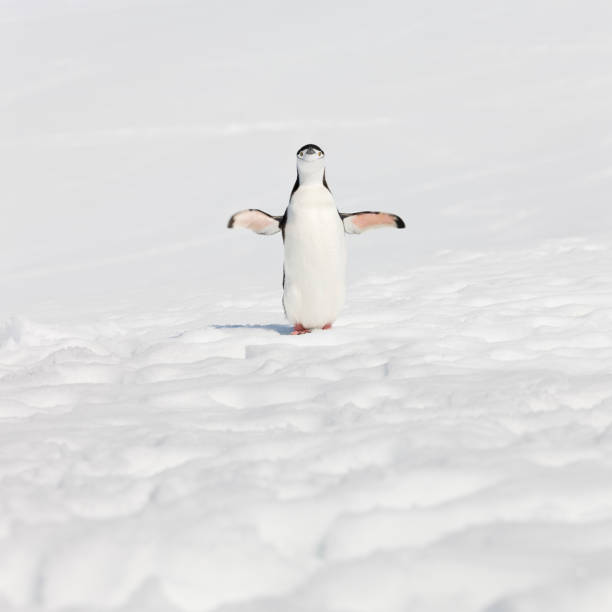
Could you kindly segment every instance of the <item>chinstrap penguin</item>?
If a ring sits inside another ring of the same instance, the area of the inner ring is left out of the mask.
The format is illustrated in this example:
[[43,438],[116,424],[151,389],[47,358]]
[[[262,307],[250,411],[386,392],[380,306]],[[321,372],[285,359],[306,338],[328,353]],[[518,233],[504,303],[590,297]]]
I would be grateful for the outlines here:
[[297,178],[291,193],[289,203],[283,216],[274,216],[257,209],[248,209],[235,213],[228,222],[228,228],[239,227],[249,229],[259,234],[269,235],[282,232],[284,248],[283,285],[283,304],[286,317],[294,327],[292,334],[308,333],[313,329],[330,329],[344,304],[346,257],[344,233],[359,234],[369,229],[384,227],[404,228],[405,224],[399,216],[389,213],[366,211],[350,213],[339,213],[327,183],[325,173],[325,155],[321,148],[313,144],[306,144],[297,151]]

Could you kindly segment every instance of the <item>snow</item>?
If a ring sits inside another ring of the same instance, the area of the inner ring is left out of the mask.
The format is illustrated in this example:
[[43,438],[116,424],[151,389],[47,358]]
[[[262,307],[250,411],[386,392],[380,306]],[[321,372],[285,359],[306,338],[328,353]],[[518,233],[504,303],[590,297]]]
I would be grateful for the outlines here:
[[[610,4],[590,1],[378,3],[256,3],[35,0],[3,2],[0,8],[2,220],[0,227],[0,611],[5,612],[394,612],[601,612],[612,608],[612,165]],[[329,184],[342,211],[380,209],[402,215],[408,227],[347,237],[349,272],[347,303],[333,330],[293,337],[281,309],[281,240],[224,228],[230,214],[247,206],[282,214],[294,179],[294,152],[307,141],[326,149]]]

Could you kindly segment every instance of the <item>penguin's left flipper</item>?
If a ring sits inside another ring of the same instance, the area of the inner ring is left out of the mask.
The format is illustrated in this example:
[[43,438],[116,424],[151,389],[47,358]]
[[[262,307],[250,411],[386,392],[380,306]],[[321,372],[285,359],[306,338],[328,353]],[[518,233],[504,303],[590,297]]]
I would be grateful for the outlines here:
[[283,216],[272,216],[258,209],[247,209],[236,213],[230,218],[227,227],[230,228],[239,227],[251,230],[259,234],[267,235],[271,235],[280,231],[280,223]]
[[371,229],[383,227],[405,228],[405,223],[399,216],[390,213],[370,211],[364,211],[352,213],[339,213],[344,225],[345,233],[352,234],[359,234]]

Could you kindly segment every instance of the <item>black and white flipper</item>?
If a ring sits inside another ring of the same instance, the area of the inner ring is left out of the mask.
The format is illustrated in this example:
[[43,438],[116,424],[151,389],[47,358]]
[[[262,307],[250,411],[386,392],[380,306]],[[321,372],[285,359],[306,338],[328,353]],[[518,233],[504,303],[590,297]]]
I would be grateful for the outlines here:
[[281,230],[280,224],[283,218],[282,216],[273,216],[258,209],[248,209],[235,213],[230,219],[227,226],[229,228],[239,227],[251,230],[258,234],[269,235],[277,233]]
[[405,228],[405,222],[397,215],[389,213],[373,211],[363,211],[351,213],[339,213],[343,223],[345,233],[352,234],[359,234],[371,229],[383,227]]

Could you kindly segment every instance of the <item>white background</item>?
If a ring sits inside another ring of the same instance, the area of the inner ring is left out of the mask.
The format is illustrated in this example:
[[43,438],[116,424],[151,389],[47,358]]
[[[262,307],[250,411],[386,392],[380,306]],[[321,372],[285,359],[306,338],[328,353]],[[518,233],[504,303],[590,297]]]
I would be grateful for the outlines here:
[[[0,609],[13,612],[26,610],[437,611],[604,611],[612,606],[612,179],[612,7],[607,1],[255,2],[3,0],[0,14]],[[290,338],[280,304],[282,240],[224,229],[229,215],[250,206],[281,215],[295,177],[295,150],[310,141],[326,150],[327,178],[341,211],[381,209],[402,215],[407,229],[349,236],[349,300],[333,331]]]

